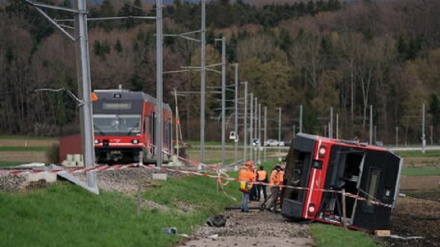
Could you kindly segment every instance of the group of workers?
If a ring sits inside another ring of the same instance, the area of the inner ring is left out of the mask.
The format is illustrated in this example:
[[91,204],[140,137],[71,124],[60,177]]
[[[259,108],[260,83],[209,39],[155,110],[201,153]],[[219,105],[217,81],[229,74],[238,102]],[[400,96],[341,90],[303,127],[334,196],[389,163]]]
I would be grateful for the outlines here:
[[[268,203],[266,208],[270,211],[277,212],[277,205],[282,183],[284,178],[284,165],[276,165],[272,170],[269,177],[263,166],[260,166],[258,171],[252,161],[246,161],[244,166],[239,172],[238,180],[244,183],[247,183],[248,185],[247,189],[241,189],[243,193],[241,208],[241,212],[249,212],[249,201],[260,201],[261,194],[263,193],[265,203],[267,202],[268,198],[266,190],[266,186],[268,182],[270,187],[271,193],[270,199],[271,199]],[[259,182],[255,184],[254,182]]]

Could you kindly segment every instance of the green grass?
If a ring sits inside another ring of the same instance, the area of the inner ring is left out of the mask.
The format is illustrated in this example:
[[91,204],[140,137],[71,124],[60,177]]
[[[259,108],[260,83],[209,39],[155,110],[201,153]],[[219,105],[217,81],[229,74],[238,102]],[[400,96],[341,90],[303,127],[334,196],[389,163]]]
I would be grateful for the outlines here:
[[19,146],[3,146],[5,147],[0,147],[0,152],[46,152],[53,148],[51,147],[32,146],[27,147]]
[[[187,177],[160,182],[158,187],[143,193],[143,198],[168,206],[169,210],[164,211],[156,208],[144,208],[140,214],[136,214],[136,199],[114,192],[102,192],[99,196],[92,194],[81,188],[66,182],[60,182],[48,188],[24,193],[0,193],[0,204],[3,208],[0,212],[0,241],[2,246],[131,246],[171,246],[180,238],[175,235],[167,235],[163,233],[163,227],[176,227],[179,233],[191,234],[191,230],[195,226],[203,224],[209,216],[221,212],[225,206],[240,203],[231,197],[241,198],[235,183],[231,183],[225,187],[228,197],[218,190],[214,179],[203,177],[187,176]],[[175,205],[180,205],[194,204],[198,205],[195,209],[184,212]]]
[[436,168],[403,168],[401,174],[405,176],[440,176],[440,169]]
[[381,246],[374,242],[371,237],[367,233],[359,231],[347,230],[341,227],[335,227],[335,226],[316,223],[310,225],[309,230],[314,240],[317,247],[332,247],[349,246],[366,247],[370,247]]
[[440,157],[440,150],[426,150],[424,154],[420,151],[396,151],[395,153],[399,155],[400,157],[405,158],[412,157],[410,158],[423,157]]
[[16,166],[29,163],[30,162],[14,162],[4,161],[0,161],[0,167],[3,167]]

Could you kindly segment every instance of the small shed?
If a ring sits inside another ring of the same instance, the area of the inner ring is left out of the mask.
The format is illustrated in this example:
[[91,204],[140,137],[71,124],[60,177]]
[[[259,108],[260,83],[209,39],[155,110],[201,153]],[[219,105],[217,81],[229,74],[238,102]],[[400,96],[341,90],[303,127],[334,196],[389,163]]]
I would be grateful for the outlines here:
[[59,161],[61,165],[66,166],[83,166],[83,159],[81,139],[81,135],[79,134],[72,134],[74,135],[65,136],[60,138],[59,143]]

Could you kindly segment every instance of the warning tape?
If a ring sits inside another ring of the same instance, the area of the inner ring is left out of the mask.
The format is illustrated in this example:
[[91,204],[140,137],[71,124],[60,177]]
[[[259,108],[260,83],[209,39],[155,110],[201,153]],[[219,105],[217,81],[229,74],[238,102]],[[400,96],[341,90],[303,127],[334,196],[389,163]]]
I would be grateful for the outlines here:
[[[225,186],[229,181],[237,182],[249,182],[240,179],[231,177],[222,169],[217,166],[212,166],[204,165],[217,173],[215,175],[207,173],[176,169],[165,167],[148,166],[142,164],[132,163],[134,164],[120,165],[110,165],[97,166],[90,168],[57,169],[49,170],[0,170],[0,175],[13,176],[29,174],[35,174],[47,172],[52,174],[63,173],[68,173],[73,174],[78,173],[101,172],[127,169],[133,167],[139,167],[147,169],[158,170],[181,174],[207,177],[216,179],[218,184]],[[339,193],[357,200],[367,201],[375,205],[392,208],[392,205],[383,203],[364,192],[362,193],[366,194],[367,198],[361,196],[346,192],[345,193],[339,190],[319,189],[312,189],[315,191],[334,193]],[[300,190],[310,190],[310,188],[297,186],[285,185],[281,185],[278,187]],[[249,183],[255,185],[274,186],[264,182],[255,182],[250,182]]]

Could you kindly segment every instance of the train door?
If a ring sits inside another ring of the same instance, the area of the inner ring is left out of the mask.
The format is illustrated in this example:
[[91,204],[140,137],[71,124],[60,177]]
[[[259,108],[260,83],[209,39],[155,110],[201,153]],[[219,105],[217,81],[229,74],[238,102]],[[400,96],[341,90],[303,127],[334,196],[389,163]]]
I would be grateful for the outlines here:
[[[330,157],[327,176],[324,188],[326,189],[323,196],[318,215],[320,219],[331,222],[342,223],[343,212],[342,197],[342,193],[339,192],[345,189],[345,192],[356,195],[359,194],[358,184],[362,165],[365,156],[365,152],[363,149],[341,145],[333,145],[330,155]],[[352,197],[345,197],[345,207],[347,220],[349,224],[352,222],[352,216],[355,211],[356,199]]]
[[[361,173],[358,184],[360,195],[368,200],[357,200],[354,211],[352,214],[352,225],[364,229],[386,229],[388,226],[391,213],[394,204],[397,198],[399,187],[400,171],[402,164],[402,160],[394,154],[387,151],[367,150],[361,169]],[[374,203],[373,199],[380,203]]]

